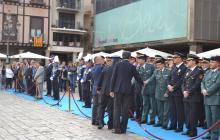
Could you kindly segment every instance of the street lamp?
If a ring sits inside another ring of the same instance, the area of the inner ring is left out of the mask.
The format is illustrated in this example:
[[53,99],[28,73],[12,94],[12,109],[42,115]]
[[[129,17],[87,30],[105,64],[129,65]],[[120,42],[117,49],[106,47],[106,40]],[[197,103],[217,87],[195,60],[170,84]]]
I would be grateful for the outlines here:
[[7,15],[6,13],[5,17],[6,16],[5,20],[6,19],[3,23],[4,24],[4,28],[2,32],[3,36],[6,35],[7,37],[7,52],[6,56],[7,56],[6,60],[6,64],[9,64],[9,41],[11,40],[10,36],[11,38],[11,35],[16,37],[16,41],[17,39],[18,28],[20,27],[20,23],[18,21],[16,24],[16,29],[13,29],[13,22],[10,16],[11,15]]

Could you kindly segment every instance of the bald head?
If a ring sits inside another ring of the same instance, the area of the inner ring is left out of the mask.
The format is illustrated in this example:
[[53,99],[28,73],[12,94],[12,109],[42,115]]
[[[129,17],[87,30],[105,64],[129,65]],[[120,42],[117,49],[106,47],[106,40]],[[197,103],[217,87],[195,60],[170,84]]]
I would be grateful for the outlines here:
[[99,56],[95,57],[95,64],[104,64],[104,58],[102,56]]

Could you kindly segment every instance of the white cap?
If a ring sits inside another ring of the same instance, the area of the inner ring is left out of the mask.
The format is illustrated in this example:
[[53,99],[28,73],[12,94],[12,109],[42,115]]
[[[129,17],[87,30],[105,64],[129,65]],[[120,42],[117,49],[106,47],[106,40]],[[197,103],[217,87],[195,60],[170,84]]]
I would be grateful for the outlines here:
[[55,56],[53,60],[53,63],[59,63],[59,59],[58,56]]

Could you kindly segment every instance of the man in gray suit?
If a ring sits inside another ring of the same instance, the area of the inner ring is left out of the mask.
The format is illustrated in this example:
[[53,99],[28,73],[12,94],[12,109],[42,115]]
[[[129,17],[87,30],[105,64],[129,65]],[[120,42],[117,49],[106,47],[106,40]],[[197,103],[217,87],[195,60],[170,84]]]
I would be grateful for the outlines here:
[[44,76],[44,68],[41,63],[42,62],[37,62],[36,64],[36,68],[37,70],[35,76],[34,75],[34,80],[36,84],[36,98],[38,99],[42,99],[43,91]]

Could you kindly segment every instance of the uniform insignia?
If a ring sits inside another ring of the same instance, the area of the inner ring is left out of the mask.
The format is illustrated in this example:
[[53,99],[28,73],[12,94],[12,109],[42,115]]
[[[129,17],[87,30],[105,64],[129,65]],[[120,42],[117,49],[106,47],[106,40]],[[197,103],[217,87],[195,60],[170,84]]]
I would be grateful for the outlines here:
[[200,74],[199,77],[201,79],[203,79],[203,74]]
[[181,69],[179,69],[178,72],[179,74],[181,71]]
[[189,72],[187,72],[186,75],[187,77],[189,74]]

